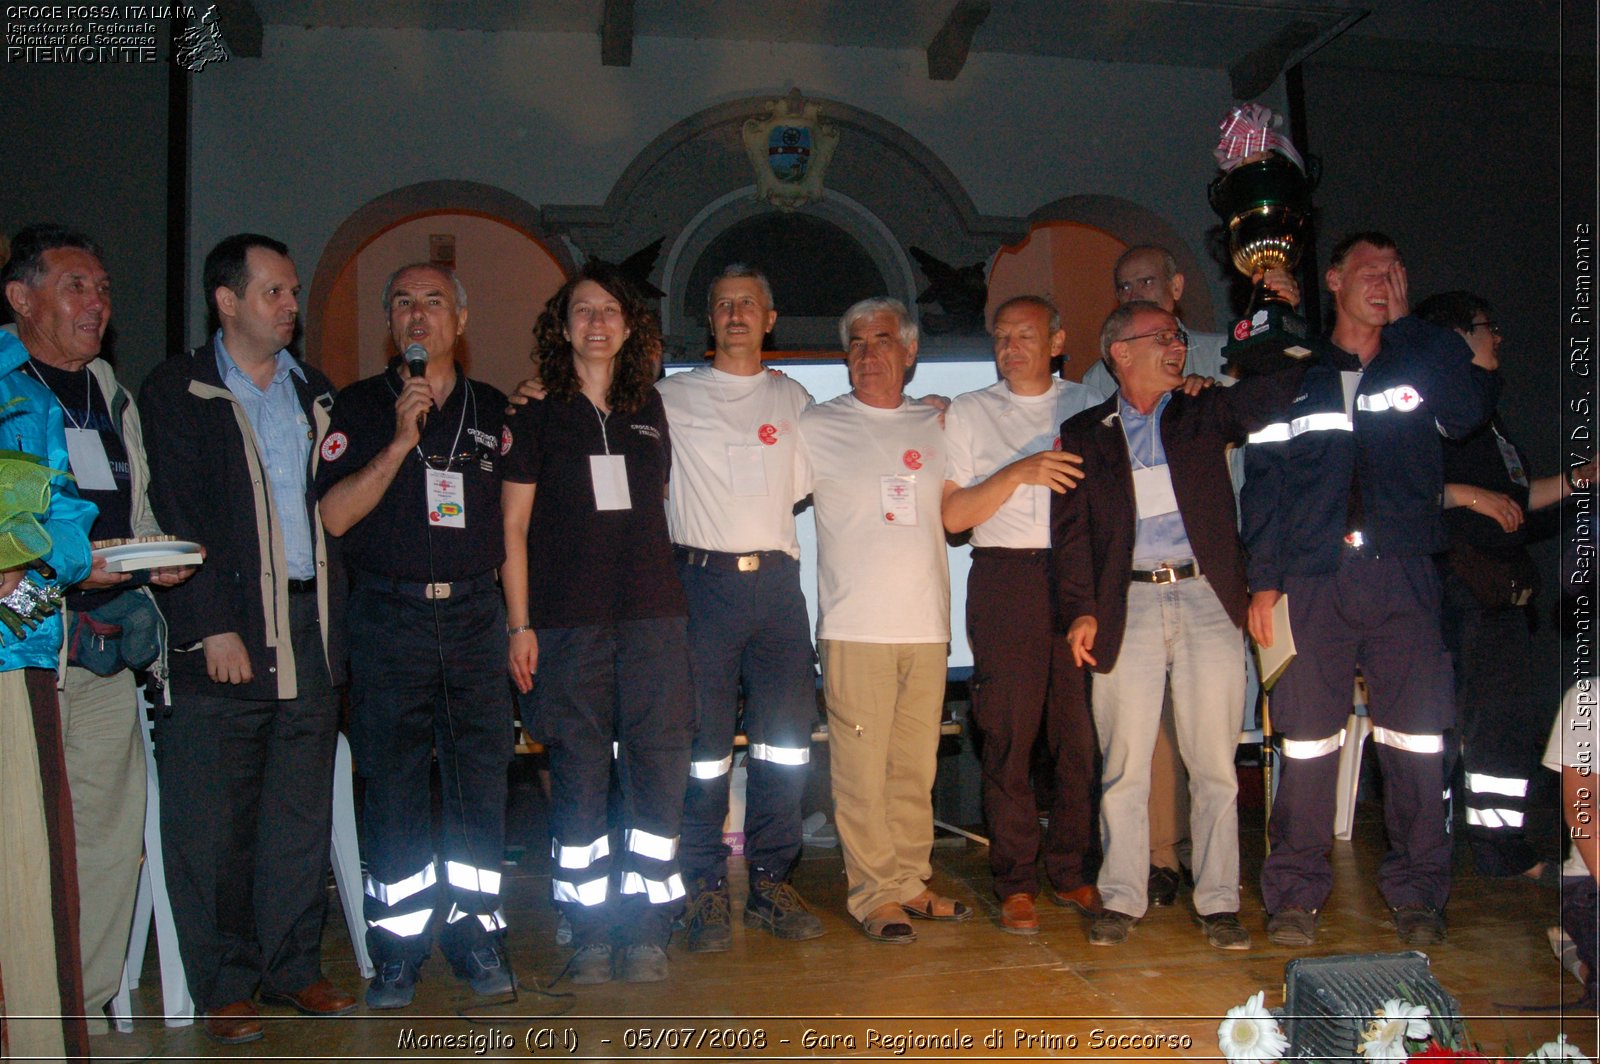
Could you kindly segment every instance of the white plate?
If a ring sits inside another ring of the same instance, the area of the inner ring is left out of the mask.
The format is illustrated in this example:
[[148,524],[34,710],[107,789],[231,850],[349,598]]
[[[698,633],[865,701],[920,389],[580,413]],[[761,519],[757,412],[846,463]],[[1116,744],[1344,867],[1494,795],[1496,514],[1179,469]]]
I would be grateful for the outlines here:
[[106,559],[108,572],[120,573],[152,568],[201,564],[202,559],[199,543],[175,540],[124,544],[96,549],[92,552],[94,559]]

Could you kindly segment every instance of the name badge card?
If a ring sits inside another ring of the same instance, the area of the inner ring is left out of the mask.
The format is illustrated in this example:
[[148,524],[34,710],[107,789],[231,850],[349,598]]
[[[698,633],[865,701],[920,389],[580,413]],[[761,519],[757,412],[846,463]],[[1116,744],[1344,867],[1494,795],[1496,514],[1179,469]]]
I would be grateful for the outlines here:
[[433,526],[464,529],[466,525],[466,510],[464,480],[463,473],[456,471],[440,471],[431,469],[427,471],[426,491],[429,521]]
[[116,485],[99,431],[90,429],[67,427],[65,431],[71,471],[80,489],[93,491],[116,490]]
[[736,496],[766,496],[768,492],[763,456],[764,446],[755,444],[727,444],[731,488]]
[[1133,473],[1137,512],[1139,519],[1149,519],[1176,511],[1178,507],[1167,463],[1156,466],[1136,469]]
[[590,455],[592,481],[597,511],[626,510],[632,509],[626,468],[625,455]]
[[918,524],[916,501],[916,485],[914,477],[905,475],[882,475],[880,479],[880,501],[885,523],[898,526],[913,527]]
[[[1509,477],[1514,483],[1527,488],[1529,483],[1520,458],[1514,445],[1496,432],[1496,440],[1501,456]],[[71,431],[69,429],[69,444]]]

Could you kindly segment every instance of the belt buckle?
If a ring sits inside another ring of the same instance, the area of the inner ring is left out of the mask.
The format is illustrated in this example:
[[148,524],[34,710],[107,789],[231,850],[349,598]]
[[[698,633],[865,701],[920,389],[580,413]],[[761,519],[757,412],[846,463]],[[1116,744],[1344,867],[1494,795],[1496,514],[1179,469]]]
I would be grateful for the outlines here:
[[424,584],[424,598],[428,600],[449,599],[452,593],[452,586],[450,582],[435,582]]
[[1149,571],[1154,584],[1169,584],[1177,582],[1178,578],[1175,568],[1170,565],[1163,565]]
[[738,556],[736,560],[737,568],[738,572],[751,572],[758,571],[760,567],[761,561],[759,554],[747,554]]

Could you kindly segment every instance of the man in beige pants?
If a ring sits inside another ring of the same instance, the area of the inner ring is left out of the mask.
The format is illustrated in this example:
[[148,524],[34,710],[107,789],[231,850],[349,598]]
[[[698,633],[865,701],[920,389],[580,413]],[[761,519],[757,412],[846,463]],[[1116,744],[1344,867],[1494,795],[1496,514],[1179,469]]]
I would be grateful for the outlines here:
[[906,917],[950,921],[970,918],[971,908],[927,889],[933,831],[931,794],[945,685],[949,626],[949,579],[940,508],[947,455],[937,409],[906,400],[902,389],[917,352],[918,328],[899,301],[869,298],[849,309],[840,324],[853,391],[802,413],[799,428],[815,504],[819,551],[819,642],[829,720],[832,787],[848,882],[848,909],[872,940],[907,944],[917,937]]

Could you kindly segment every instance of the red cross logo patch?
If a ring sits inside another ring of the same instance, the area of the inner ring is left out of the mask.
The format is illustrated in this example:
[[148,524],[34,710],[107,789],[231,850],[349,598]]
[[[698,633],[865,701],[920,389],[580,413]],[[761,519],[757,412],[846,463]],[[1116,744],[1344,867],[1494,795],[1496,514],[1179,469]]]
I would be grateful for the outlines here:
[[1410,385],[1401,385],[1395,389],[1393,401],[1395,409],[1404,412],[1412,411],[1420,405],[1422,400],[1420,395]]
[[512,433],[509,426],[503,426],[500,439],[500,451],[501,455],[506,455],[512,447],[513,439]]
[[772,446],[776,444],[778,437],[778,432],[777,427],[769,423],[760,426],[757,432],[758,438],[761,443],[767,446]]
[[326,461],[336,461],[348,448],[348,440],[345,434],[341,432],[335,432],[328,435],[324,440],[320,449],[321,457]]
[[907,469],[914,470],[919,470],[922,466],[922,455],[918,450],[912,449],[907,449],[903,455],[902,460]]

